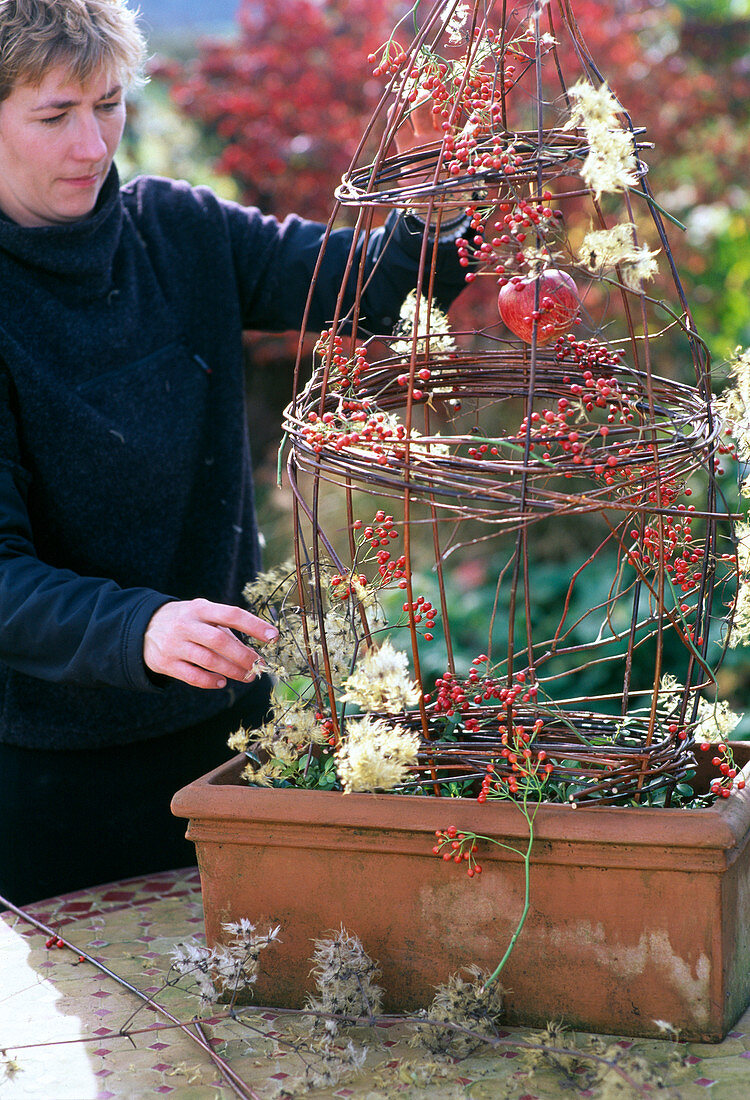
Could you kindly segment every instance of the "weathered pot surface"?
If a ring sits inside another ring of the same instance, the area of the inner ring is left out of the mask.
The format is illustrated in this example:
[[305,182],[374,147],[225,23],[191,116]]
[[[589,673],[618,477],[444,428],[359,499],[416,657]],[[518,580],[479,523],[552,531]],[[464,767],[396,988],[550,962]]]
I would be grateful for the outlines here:
[[[492,971],[504,952],[524,907],[524,868],[520,856],[488,844],[479,846],[482,874],[470,880],[463,869],[433,856],[434,832],[451,824],[523,847],[528,835],[525,819],[514,804],[398,795],[344,795],[334,792],[248,787],[238,778],[246,759],[240,755],[175,794],[172,812],[190,819],[187,836],[195,842],[201,875],[208,943],[221,941],[222,923],[246,917],[260,927],[281,924],[281,942],[254,988],[258,1004],[299,1007],[312,984],[309,974],[313,940],[342,925],[360,937],[368,953],[380,962],[388,1012],[427,1006],[437,985],[458,969],[474,962]],[[750,1002],[750,787],[705,809],[540,806],[536,815],[529,917],[503,972],[508,1022],[542,1026],[554,1018],[573,1027],[612,1034],[659,1035],[657,1020],[670,1022],[687,1039],[719,1041]],[[750,744],[734,743],[734,756],[750,779]]]

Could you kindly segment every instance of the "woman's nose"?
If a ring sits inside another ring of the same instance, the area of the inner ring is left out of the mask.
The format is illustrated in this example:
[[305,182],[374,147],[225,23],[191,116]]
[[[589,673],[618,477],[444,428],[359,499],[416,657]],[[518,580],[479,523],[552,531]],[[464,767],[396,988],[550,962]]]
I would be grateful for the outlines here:
[[95,117],[82,119],[76,131],[73,147],[74,154],[78,159],[88,161],[98,161],[107,153],[107,146],[102,135],[99,123]]

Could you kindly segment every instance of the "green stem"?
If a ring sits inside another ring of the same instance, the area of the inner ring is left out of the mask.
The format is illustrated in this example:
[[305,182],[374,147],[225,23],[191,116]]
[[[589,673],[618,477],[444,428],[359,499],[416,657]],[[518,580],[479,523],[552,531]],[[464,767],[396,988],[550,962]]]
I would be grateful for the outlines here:
[[484,984],[483,989],[485,990],[495,982],[505,965],[525,924],[530,905],[530,864],[531,854],[534,838],[534,814],[529,813],[527,803],[528,796],[525,792],[523,803],[519,808],[526,819],[529,831],[528,843],[524,855],[524,905],[520,919],[506,950],[497,967]]
[[289,439],[289,435],[288,432],[284,432],[278,448],[277,465],[277,486],[281,488],[282,482],[283,460],[285,448]]
[[643,198],[652,206],[665,218],[681,230],[687,232],[687,227],[668,211],[663,207],[649,194],[642,190],[635,188],[627,188],[629,194]]

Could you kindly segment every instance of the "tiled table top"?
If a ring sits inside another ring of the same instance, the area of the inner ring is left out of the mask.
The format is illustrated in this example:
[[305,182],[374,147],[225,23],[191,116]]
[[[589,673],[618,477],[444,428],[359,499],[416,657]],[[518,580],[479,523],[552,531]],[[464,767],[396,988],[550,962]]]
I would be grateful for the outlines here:
[[[187,1024],[200,1015],[205,1039],[228,1063],[244,1084],[244,1093],[229,1086],[207,1053],[129,990],[71,950],[47,945],[47,936],[6,910],[0,921],[0,1099],[7,1100],[106,1100],[168,1096],[172,1100],[227,1100],[238,1095],[264,1100],[303,1095],[359,1100],[424,1097],[440,1100],[545,1100],[558,1097],[658,1096],[678,1100],[739,1100],[750,1095],[750,1010],[722,1044],[706,1045],[568,1035],[561,1042],[582,1052],[578,1060],[541,1058],[523,1045],[539,1046],[540,1033],[521,1028],[503,1033],[503,1046],[459,1060],[434,1058],[408,1044],[412,1029],[398,1022],[352,1032],[356,1045],[368,1047],[364,1068],[306,1092],[303,1083],[307,1065],[319,1071],[319,1058],[308,1049],[308,1031],[301,1018],[259,1008],[241,1009],[241,1019],[228,1019],[222,1005],[206,1010],[186,985],[164,987],[172,949],[177,942],[202,941],[202,910],[197,870],[187,869],[99,888],[30,907],[28,912]],[[606,1078],[602,1064],[585,1055],[603,1053],[623,1070]]]

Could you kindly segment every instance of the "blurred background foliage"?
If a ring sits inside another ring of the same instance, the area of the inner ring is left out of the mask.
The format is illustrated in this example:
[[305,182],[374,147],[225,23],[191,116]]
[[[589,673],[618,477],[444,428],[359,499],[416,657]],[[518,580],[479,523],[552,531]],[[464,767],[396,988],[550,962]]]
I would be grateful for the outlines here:
[[[290,212],[327,221],[337,185],[384,90],[366,57],[388,39],[397,20],[410,6],[399,0],[241,0],[228,24],[227,1],[190,0],[190,17],[166,11],[161,0],[140,3],[153,48],[150,83],[132,101],[128,134],[119,163],[124,178],[142,171],[207,183],[224,196],[253,204],[280,217]],[[717,389],[721,384],[721,368],[739,345],[750,346],[750,0],[575,0],[574,9],[586,43],[608,83],[653,147],[647,156],[650,183],[658,202],[685,227],[670,226],[670,243],[695,320],[717,363]],[[268,564],[287,558],[291,545],[291,504],[287,493],[276,488],[276,460],[282,409],[290,398],[296,335],[251,334],[247,337],[248,406]],[[492,541],[477,545],[458,578],[465,591],[457,633],[469,656],[481,645],[475,626],[495,598],[495,547]],[[574,547],[581,533],[558,531],[551,554],[548,540],[538,540],[540,616],[553,611],[567,590],[573,568],[563,548]],[[750,672],[746,649],[730,650],[719,675],[720,694],[745,715],[739,734],[750,737]],[[488,307],[496,317],[491,279],[460,298],[451,315],[457,329],[479,328]],[[658,372],[686,381],[678,346],[665,351]],[[614,565],[601,554],[586,581],[605,590]],[[736,471],[729,467],[725,481],[730,506],[736,505]],[[576,61],[562,42],[563,70],[578,76]],[[442,659],[435,647],[436,675]]]

